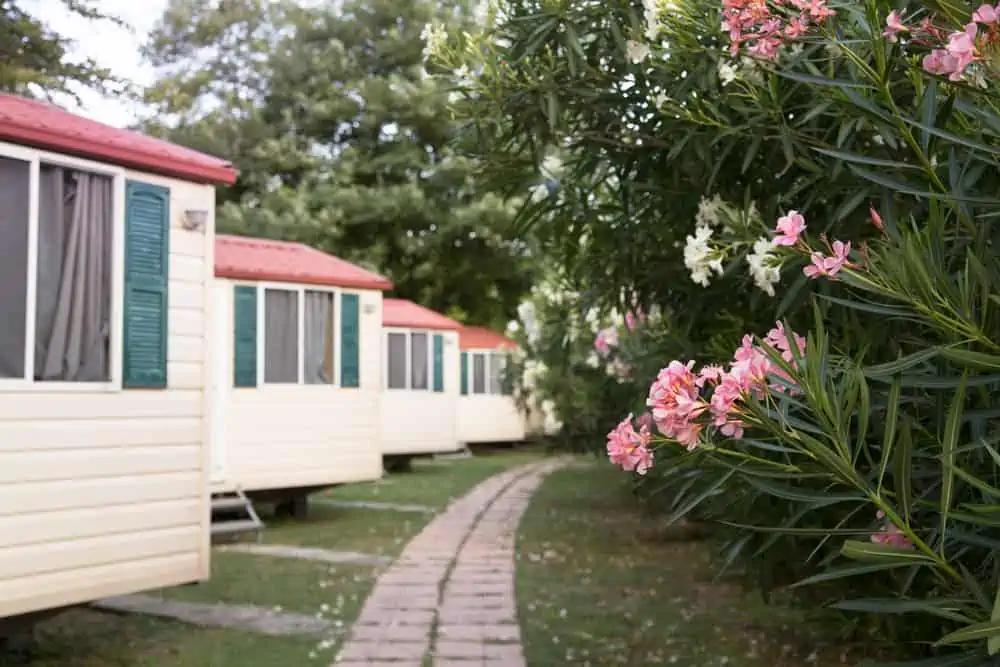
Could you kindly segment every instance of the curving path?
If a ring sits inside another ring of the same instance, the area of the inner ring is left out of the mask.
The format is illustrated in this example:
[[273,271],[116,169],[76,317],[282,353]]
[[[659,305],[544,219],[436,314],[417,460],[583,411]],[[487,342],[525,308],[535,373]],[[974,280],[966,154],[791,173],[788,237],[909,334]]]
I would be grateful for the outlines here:
[[563,464],[559,460],[523,466],[492,477],[449,506],[407,545],[399,559],[379,578],[334,665],[341,667],[423,667],[429,654],[432,667],[526,667],[516,617],[514,590],[514,551],[517,526],[533,492],[545,476]]

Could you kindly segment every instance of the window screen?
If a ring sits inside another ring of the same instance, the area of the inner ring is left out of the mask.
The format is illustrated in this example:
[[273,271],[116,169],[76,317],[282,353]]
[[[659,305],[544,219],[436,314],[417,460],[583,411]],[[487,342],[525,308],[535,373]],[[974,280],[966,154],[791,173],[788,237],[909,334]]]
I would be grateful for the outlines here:
[[393,389],[406,389],[406,348],[407,338],[405,334],[401,333],[389,333],[387,345],[388,349],[388,388]]
[[298,292],[274,289],[265,289],[265,329],[265,371],[264,380],[268,383],[299,383]]
[[473,394],[486,394],[486,356],[483,354],[473,354]]
[[423,333],[413,333],[411,336],[411,356],[412,376],[411,389],[425,390],[429,388],[428,375],[428,335]]
[[490,353],[490,382],[489,393],[498,395],[502,393],[503,389],[503,378],[506,359],[502,353]]
[[304,380],[306,384],[332,384],[334,375],[334,333],[333,320],[334,294],[330,292],[306,291],[304,299]]

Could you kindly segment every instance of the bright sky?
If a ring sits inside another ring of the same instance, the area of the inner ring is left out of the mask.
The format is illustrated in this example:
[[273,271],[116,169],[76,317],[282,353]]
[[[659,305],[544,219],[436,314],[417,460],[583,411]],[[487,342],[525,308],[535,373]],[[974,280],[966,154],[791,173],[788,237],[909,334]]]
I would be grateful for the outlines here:
[[[165,9],[168,0],[99,0],[96,4],[105,13],[120,17],[134,28],[135,35],[108,22],[90,22],[71,14],[59,0],[26,0],[24,7],[55,30],[77,42],[75,53],[93,58],[100,64],[111,69],[113,73],[141,85],[152,83],[153,68],[144,62],[139,52],[139,47]],[[127,100],[107,99],[86,90],[82,95],[84,106],[72,109],[80,114],[120,128],[136,120],[135,104]]]

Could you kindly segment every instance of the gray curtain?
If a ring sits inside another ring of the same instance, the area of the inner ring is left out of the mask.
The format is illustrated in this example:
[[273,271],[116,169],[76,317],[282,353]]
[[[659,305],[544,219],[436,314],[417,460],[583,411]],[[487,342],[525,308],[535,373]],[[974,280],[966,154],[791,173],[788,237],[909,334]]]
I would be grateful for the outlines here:
[[428,389],[428,338],[427,334],[419,333],[413,333],[411,336],[411,356],[412,378],[411,389]]
[[4,256],[0,264],[0,378],[25,378],[26,316],[28,248],[30,166],[28,162],[0,157],[0,246]]
[[388,388],[393,389],[406,389],[406,346],[407,338],[406,334],[398,333],[389,333],[387,345],[388,349]]
[[305,317],[304,348],[304,375],[306,384],[331,384],[333,380],[333,293],[306,291],[304,297]]
[[265,288],[265,370],[264,379],[266,383],[297,383],[299,375],[298,338],[298,292]]
[[489,393],[498,395],[502,393],[503,387],[503,375],[506,359],[504,355],[500,353],[490,353],[490,384]]
[[483,354],[473,354],[473,394],[486,394],[486,356]]
[[112,181],[110,177],[43,165],[40,173],[36,312],[35,379],[49,381],[94,382],[109,380],[109,362],[112,226]]

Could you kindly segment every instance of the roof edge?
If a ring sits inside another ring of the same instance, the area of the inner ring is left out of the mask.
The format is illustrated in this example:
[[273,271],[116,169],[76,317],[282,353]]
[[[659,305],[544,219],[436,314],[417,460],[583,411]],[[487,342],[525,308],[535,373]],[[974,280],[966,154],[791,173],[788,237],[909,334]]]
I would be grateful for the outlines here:
[[319,285],[326,286],[387,291],[394,288],[394,284],[386,278],[366,280],[343,280],[333,281],[320,277],[304,275],[298,276],[294,280],[290,280],[287,275],[257,271],[243,271],[226,267],[217,267],[214,272],[215,277],[258,282],[273,282],[289,284]]

